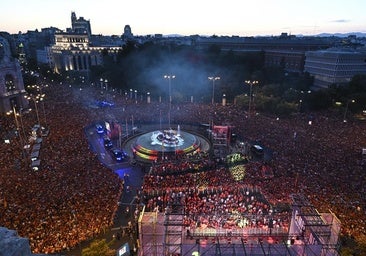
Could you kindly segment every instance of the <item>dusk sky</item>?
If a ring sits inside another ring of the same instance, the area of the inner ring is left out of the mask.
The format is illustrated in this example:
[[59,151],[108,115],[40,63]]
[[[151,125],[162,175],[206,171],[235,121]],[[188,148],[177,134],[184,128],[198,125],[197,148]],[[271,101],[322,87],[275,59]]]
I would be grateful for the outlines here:
[[268,35],[278,35],[284,32],[295,35],[312,35],[323,33],[366,32],[366,0],[234,0],[187,0],[183,1],[165,0],[103,0],[1,0],[0,31],[15,33],[50,27],[56,27],[63,30],[71,26],[70,12],[75,11],[77,17],[83,17],[91,22],[92,33],[106,35],[121,35],[126,24],[130,25],[134,35],[168,34],[193,35],[216,35],[220,36],[229,35],[247,36]]

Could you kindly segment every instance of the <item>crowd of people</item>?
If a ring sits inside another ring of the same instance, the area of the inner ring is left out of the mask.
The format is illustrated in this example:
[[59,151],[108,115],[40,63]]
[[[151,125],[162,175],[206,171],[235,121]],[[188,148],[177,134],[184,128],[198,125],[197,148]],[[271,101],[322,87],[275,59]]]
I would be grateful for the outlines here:
[[[29,238],[33,253],[53,253],[72,248],[82,241],[93,238],[111,227],[119,198],[123,189],[123,185],[117,175],[100,163],[96,155],[89,147],[84,131],[84,126],[93,121],[86,110],[79,108],[73,101],[69,88],[54,86],[48,92],[48,97],[52,97],[46,103],[46,110],[49,133],[47,137],[42,137],[42,145],[39,157],[41,163],[39,171],[30,169],[30,157],[23,157],[20,152],[21,145],[17,137],[10,136],[11,144],[1,144],[2,172],[0,178],[0,225],[17,231],[20,236]],[[6,115],[1,121],[2,135],[11,129],[16,129],[13,119]],[[30,130],[36,121],[34,112],[23,116],[24,128]],[[45,125],[42,116],[40,125]]]
[[[356,238],[366,234],[366,186],[365,160],[361,150],[366,147],[366,125],[365,121],[351,120],[344,122],[340,111],[304,114],[284,118],[262,115],[245,116],[244,111],[233,104],[224,106],[190,103],[172,104],[171,123],[180,123],[183,130],[185,124],[213,123],[221,125],[231,125],[238,137],[249,141],[256,141],[271,149],[273,153],[270,163],[265,163],[275,174],[269,179],[263,178],[262,171],[263,164],[249,161],[245,166],[245,173],[242,179],[236,180],[226,168],[205,164],[207,170],[175,174],[178,166],[168,162],[153,166],[152,172],[145,176],[142,188],[143,199],[148,209],[163,211],[174,200],[178,200],[186,206],[189,213],[187,223],[196,225],[204,220],[214,220],[206,214],[219,201],[224,200],[226,207],[222,211],[234,211],[233,204],[237,205],[236,210],[250,211],[269,213],[270,205],[291,202],[289,194],[302,192],[320,212],[332,210],[342,223],[342,233]],[[50,134],[42,140],[40,171],[31,171],[28,160],[22,156],[21,141],[11,136],[11,144],[0,144],[3,165],[0,180],[0,225],[18,231],[19,235],[29,238],[33,252],[52,253],[74,247],[81,241],[93,238],[111,226],[123,188],[123,183],[117,175],[100,163],[95,153],[90,149],[83,129],[95,121],[112,118],[138,125],[148,122],[157,122],[158,118],[166,120],[164,113],[168,113],[168,104],[153,100],[149,103],[128,98],[124,95],[111,96],[116,106],[110,108],[90,109],[89,103],[100,95],[100,91],[89,88],[81,90],[55,83],[46,90],[47,97],[45,113]],[[1,116],[1,137],[8,137],[10,131],[15,129],[14,120],[8,116]],[[35,123],[35,112],[23,116],[24,127],[29,130]],[[266,201],[257,200],[246,194],[258,191],[265,196]],[[185,169],[193,167],[180,159]]]
[[258,162],[248,162],[243,170],[243,175],[239,175],[226,166],[216,167],[210,164],[210,168],[192,169],[186,169],[184,165],[176,164],[173,168],[176,172],[180,165],[184,172],[177,172],[173,174],[168,173],[164,170],[169,168],[172,164],[160,164],[158,169],[154,166],[155,171],[145,176],[143,184],[143,201],[146,207],[146,211],[152,211],[167,212],[174,205],[175,211],[180,207],[180,214],[184,214],[185,219],[183,224],[189,227],[191,234],[200,230],[203,232],[209,232],[209,230],[203,231],[202,227],[210,229],[225,230],[230,230],[244,228],[260,228],[268,230],[268,226],[271,220],[275,220],[276,228],[288,228],[291,213],[289,210],[285,215],[283,211],[274,210],[275,204],[270,204],[261,192],[260,187],[252,187],[250,180],[259,180],[265,178],[261,170],[262,163]]
[[[325,212],[332,211],[342,221],[342,234],[354,237],[359,237],[366,234],[365,226],[366,222],[365,213],[365,176],[366,156],[362,154],[362,149],[366,147],[366,125],[364,121],[350,118],[348,122],[344,122],[343,117],[344,109],[310,113],[300,113],[296,115],[284,118],[259,114],[250,117],[246,115],[244,110],[233,104],[226,105],[216,104],[214,108],[210,105],[191,102],[183,104],[172,104],[171,122],[181,124],[181,128],[185,129],[183,124],[193,124],[212,123],[220,125],[230,125],[239,138],[243,138],[247,141],[255,141],[270,149],[273,153],[270,164],[266,163],[266,170],[270,169],[275,174],[272,179],[258,178],[256,174],[246,176],[246,182],[254,186],[258,186],[271,203],[280,203],[291,202],[289,195],[293,193],[303,193],[318,210]],[[133,117],[135,123],[156,122],[156,118],[164,119],[164,113],[168,113],[168,105],[154,100],[149,105],[143,100],[137,102],[126,97],[117,97],[116,103],[124,106],[124,112],[115,114],[122,119]],[[258,171],[263,166],[257,166]]]

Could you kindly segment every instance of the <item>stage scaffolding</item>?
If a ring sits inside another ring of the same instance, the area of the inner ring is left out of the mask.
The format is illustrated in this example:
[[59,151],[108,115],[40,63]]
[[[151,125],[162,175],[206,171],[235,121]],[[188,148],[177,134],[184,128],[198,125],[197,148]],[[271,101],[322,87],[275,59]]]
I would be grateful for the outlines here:
[[340,246],[339,241],[339,235],[341,227],[341,221],[330,211],[327,213],[319,213],[315,207],[301,194],[293,194],[291,196],[293,203],[292,207],[293,213],[290,229],[291,233],[299,234],[305,243],[309,245],[309,248],[313,247],[318,249],[317,255],[321,256],[330,255],[339,255],[338,252]]
[[165,234],[164,225],[164,215],[156,211],[154,212],[145,212],[145,206],[140,214],[138,222],[139,236],[139,242],[138,255],[143,255],[160,256],[164,255],[163,244]]
[[287,229],[275,228],[267,229],[253,228],[245,227],[247,228],[229,230],[225,229],[189,230],[182,224],[185,217],[184,210],[181,205],[171,205],[166,208],[164,212],[148,212],[142,211],[140,216],[138,225],[139,229],[139,242],[138,255],[155,256],[193,256],[191,255],[208,256],[216,255],[219,256],[229,255],[246,256],[264,256],[268,255],[275,256],[339,256],[338,252],[339,248],[338,236],[340,229],[340,222],[332,212],[326,213],[319,213],[302,195],[292,195],[293,204],[291,220]]

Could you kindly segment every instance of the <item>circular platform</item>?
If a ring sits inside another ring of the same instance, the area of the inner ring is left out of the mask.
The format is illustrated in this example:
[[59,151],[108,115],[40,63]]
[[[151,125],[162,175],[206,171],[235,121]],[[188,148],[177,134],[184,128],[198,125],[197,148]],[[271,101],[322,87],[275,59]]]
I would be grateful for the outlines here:
[[207,139],[202,136],[184,131],[176,130],[168,129],[170,130],[156,130],[144,133],[135,138],[134,137],[134,142],[130,143],[132,150],[136,156],[146,160],[150,160],[153,161],[164,156],[168,157],[169,156],[180,154],[186,154],[196,152],[198,152],[202,150],[207,151],[209,148],[209,143]]

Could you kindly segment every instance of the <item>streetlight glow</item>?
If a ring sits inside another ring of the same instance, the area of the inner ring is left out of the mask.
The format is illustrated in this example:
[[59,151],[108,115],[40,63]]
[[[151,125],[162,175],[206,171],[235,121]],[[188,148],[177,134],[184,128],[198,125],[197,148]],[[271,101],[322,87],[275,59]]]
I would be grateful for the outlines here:
[[251,116],[252,108],[252,104],[253,96],[252,89],[253,85],[255,85],[259,83],[257,80],[247,80],[244,82],[250,86],[249,101],[249,106],[248,110],[249,114],[248,113],[249,118]]
[[346,118],[349,106],[350,101],[351,103],[355,103],[355,100],[353,99],[350,100],[347,100],[346,106],[344,114],[343,122],[345,122],[346,124],[347,120]]
[[103,90],[103,78],[100,78],[100,89]]
[[30,95],[29,96],[25,96],[26,99],[29,100],[33,100],[36,112],[37,119],[37,123],[40,127],[40,120],[39,115],[38,108],[37,104],[39,99],[43,99],[42,100],[44,99],[38,95],[35,97],[34,97]]
[[174,79],[175,77],[175,75],[164,75],[164,79],[168,79],[169,91],[169,108],[168,119],[169,129],[170,127],[171,111],[171,104],[172,100],[171,89],[171,79]]
[[214,102],[215,88],[215,82],[216,80],[220,80],[220,77],[215,77],[211,76],[207,78],[212,81],[212,105],[214,105],[214,104],[215,100]]
[[[22,156],[25,157],[24,150],[24,145],[26,138],[24,138],[24,142],[22,136],[20,132],[20,127],[19,122],[17,118],[18,115],[19,117],[19,113],[17,113],[15,108],[15,104],[13,102],[12,110],[11,110],[5,113],[8,115],[9,115],[13,114],[14,116],[15,123],[16,127],[16,136],[18,136],[20,141],[20,145],[22,150]],[[24,133],[24,128],[22,125],[22,127]]]

